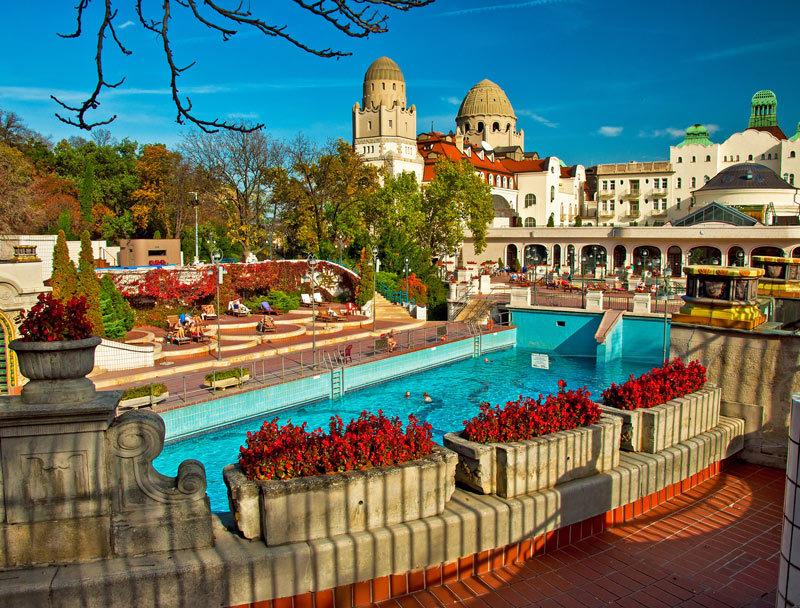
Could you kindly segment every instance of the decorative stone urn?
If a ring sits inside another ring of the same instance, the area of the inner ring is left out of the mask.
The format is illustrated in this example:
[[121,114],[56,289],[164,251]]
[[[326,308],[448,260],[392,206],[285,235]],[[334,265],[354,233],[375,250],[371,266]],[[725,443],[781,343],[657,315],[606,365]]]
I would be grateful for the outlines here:
[[85,377],[93,370],[95,349],[102,342],[99,336],[91,336],[87,339],[46,342],[27,342],[19,339],[12,341],[9,345],[17,354],[20,371],[30,381],[22,388],[21,397],[23,402],[33,404],[60,404],[84,402],[93,398],[95,394],[94,382]]

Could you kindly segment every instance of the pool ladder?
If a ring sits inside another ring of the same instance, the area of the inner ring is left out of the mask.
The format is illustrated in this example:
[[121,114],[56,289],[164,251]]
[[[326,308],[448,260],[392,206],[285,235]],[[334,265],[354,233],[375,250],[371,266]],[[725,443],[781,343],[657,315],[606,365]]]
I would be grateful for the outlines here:
[[343,394],[343,368],[339,367],[331,370],[331,399],[340,399]]

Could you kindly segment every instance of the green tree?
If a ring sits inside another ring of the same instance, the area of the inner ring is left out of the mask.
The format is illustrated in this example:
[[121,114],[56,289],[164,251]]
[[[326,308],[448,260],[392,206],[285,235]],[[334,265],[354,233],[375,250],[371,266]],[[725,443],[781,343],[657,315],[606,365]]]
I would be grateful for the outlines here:
[[468,161],[464,160],[455,163],[444,157],[435,165],[435,177],[425,189],[423,193],[423,205],[426,246],[432,252],[452,251],[464,240],[464,227],[471,232],[474,242],[475,252],[479,254],[485,248],[487,229],[493,217],[493,206],[489,186],[482,181]]
[[581,227],[582,225],[582,220],[581,216],[576,216],[574,225],[576,226],[574,227]]
[[551,213],[547,221],[547,227],[553,227],[555,226],[555,222],[554,213]]
[[130,305],[117,288],[110,275],[105,274],[100,281],[101,290],[100,297],[100,306],[105,336],[110,339],[119,340],[123,339],[126,333],[134,326],[134,314]]
[[91,228],[94,224],[93,210],[95,185],[94,166],[93,161],[90,159],[86,164],[81,182],[79,196],[79,201],[81,216],[81,223],[86,228]]
[[87,305],[87,316],[92,325],[94,335],[104,336],[103,322],[100,304],[101,287],[94,268],[94,259],[90,235],[88,230],[84,230],[81,235],[81,246],[78,275],[78,293],[86,299]]
[[51,277],[51,285],[54,297],[64,300],[68,300],[74,297],[78,291],[78,276],[74,264],[70,258],[66,240],[66,235],[62,229],[58,234],[53,255],[53,271]]
[[367,252],[367,248],[362,248],[360,256],[360,261],[357,269],[360,277],[360,281],[356,288],[355,301],[361,308],[373,298],[374,293],[373,288],[373,283],[374,271],[371,253]]

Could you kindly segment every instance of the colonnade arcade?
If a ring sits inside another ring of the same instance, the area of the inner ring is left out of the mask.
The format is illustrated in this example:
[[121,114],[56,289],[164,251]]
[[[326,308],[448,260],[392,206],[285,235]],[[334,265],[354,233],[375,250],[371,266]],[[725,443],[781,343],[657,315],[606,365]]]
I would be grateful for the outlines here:
[[630,272],[639,275],[646,269],[655,275],[661,275],[668,267],[673,277],[682,276],[683,265],[692,264],[748,266],[752,255],[766,255],[782,257],[800,257],[800,246],[785,249],[769,245],[699,245],[656,245],[632,242],[623,244],[606,241],[587,243],[544,243],[508,244],[505,248],[505,264],[513,269],[515,260],[519,260],[520,266],[532,267],[537,266],[573,273],[595,274],[597,268],[605,269],[603,273],[615,273],[627,267]]

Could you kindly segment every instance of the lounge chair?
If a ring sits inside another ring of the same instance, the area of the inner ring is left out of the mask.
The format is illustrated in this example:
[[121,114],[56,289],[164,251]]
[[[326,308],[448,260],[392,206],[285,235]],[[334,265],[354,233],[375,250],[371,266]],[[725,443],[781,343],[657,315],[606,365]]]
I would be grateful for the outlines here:
[[257,326],[257,331],[260,333],[270,333],[276,331],[276,327],[272,319],[265,314],[260,321]]
[[201,307],[201,317],[205,319],[216,319],[217,315],[212,304],[208,304]]
[[261,301],[260,306],[260,313],[267,315],[276,315],[280,313],[271,306],[268,301]]
[[322,298],[322,295],[318,292],[314,292],[313,297],[315,303],[321,306],[324,302]]
[[302,292],[301,297],[301,306],[304,307],[312,307],[312,301],[310,295]]
[[249,308],[244,305],[237,300],[233,300],[228,303],[227,312],[234,316],[248,316],[250,312]]

